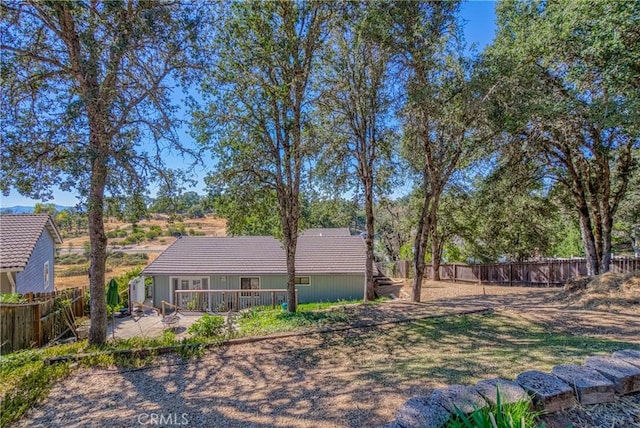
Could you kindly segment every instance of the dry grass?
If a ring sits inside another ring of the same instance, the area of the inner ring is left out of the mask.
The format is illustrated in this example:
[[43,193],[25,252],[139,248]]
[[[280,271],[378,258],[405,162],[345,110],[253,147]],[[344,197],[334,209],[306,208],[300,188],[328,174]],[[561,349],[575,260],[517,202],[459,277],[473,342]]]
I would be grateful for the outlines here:
[[571,307],[577,308],[614,311],[623,311],[635,313],[640,313],[640,272],[625,274],[613,273],[609,272],[599,276],[578,278],[568,281],[558,299],[566,303]]
[[[55,286],[57,290],[78,287],[89,287],[89,279],[88,275],[79,275],[64,277],[59,274],[60,272],[81,265],[65,265],[55,264],[55,270],[56,274],[55,279]],[[105,282],[108,282],[110,279],[118,277],[125,273],[135,269],[144,267],[158,257],[159,253],[148,253],[148,260],[146,263],[135,266],[110,266],[109,262],[107,262],[107,271],[105,275]]]
[[[226,236],[226,220],[212,216],[208,216],[200,219],[185,219],[181,222],[187,231],[190,229],[202,233],[206,236]],[[155,215],[151,220],[143,220],[136,224],[145,230],[153,226],[159,226],[165,231],[170,224],[166,215]],[[115,218],[108,218],[105,222],[105,231],[110,232],[116,230],[131,230],[132,224],[120,221]],[[68,238],[64,240],[63,248],[83,248],[84,244],[90,240],[87,234],[79,237]],[[175,241],[175,237],[163,236],[153,240],[144,242],[140,247],[143,248],[153,246],[167,246]]]
[[[107,263],[106,281],[119,276],[137,267],[142,267],[156,259],[160,252],[176,241],[176,237],[162,236],[155,239],[145,241],[138,245],[127,245],[127,249],[148,250],[149,262],[138,266],[111,266]],[[201,219],[186,219],[182,222],[186,231],[192,229],[207,236],[226,236],[226,220],[209,216]],[[56,290],[77,287],[86,287],[89,283],[88,275],[79,275],[64,277],[59,274],[65,270],[80,266],[81,265],[62,265],[56,264],[55,269],[56,274],[55,281]],[[143,220],[137,224],[146,231],[152,226],[158,226],[165,230],[171,225],[166,215],[156,215],[150,220]],[[88,235],[65,239],[62,248],[63,252],[69,248],[81,249],[89,240]],[[132,225],[110,217],[105,222],[105,232],[117,230],[131,230]],[[173,222],[174,227],[178,222]],[[116,238],[114,241],[120,240]]]

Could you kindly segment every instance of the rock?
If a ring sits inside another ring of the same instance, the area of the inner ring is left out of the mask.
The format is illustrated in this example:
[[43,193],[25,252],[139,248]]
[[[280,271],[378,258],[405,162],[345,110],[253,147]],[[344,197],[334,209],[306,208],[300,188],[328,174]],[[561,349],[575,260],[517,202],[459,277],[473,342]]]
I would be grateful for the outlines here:
[[529,396],[523,388],[515,382],[499,378],[497,379],[484,380],[477,383],[475,387],[476,391],[491,405],[497,405],[497,393],[500,392],[500,400],[502,404],[510,404],[525,400],[530,400]]
[[566,365],[553,367],[552,374],[553,374],[573,387],[581,404],[585,405],[611,402],[615,400],[614,385],[610,380],[594,369],[588,366]]
[[537,407],[548,412],[555,412],[575,406],[577,403],[572,387],[553,375],[533,370],[519,374],[516,379],[517,383],[533,396],[533,400]]
[[624,395],[633,392],[640,391],[640,368],[614,357],[602,356],[593,356],[585,358],[585,365],[593,368],[598,371],[614,383],[616,393]]
[[396,415],[396,423],[399,427],[406,428],[422,428],[431,427],[435,428],[444,427],[451,414],[442,406],[438,400],[434,400],[433,394],[422,397],[413,397],[406,402],[398,411]]
[[623,350],[621,351],[617,351],[612,354],[613,357],[620,359],[627,363],[631,364],[635,366],[640,367],[640,351],[632,350]]
[[439,400],[440,404],[452,414],[455,414],[457,409],[467,414],[471,413],[477,409],[485,407],[487,404],[481,395],[472,387],[461,385],[453,385],[446,387],[437,389],[434,391],[432,396],[434,400]]

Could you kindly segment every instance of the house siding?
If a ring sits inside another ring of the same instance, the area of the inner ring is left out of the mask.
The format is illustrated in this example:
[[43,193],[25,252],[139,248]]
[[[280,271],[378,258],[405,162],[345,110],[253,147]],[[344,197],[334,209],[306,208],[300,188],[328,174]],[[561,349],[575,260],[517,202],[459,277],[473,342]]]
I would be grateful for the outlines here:
[[153,279],[153,306],[159,308],[161,307],[161,303],[163,300],[169,302],[171,301],[170,293],[171,294],[169,286],[170,286],[169,277],[167,276],[154,276]]
[[3,272],[1,273],[0,274],[0,293],[3,294],[9,294],[14,292],[12,284],[7,276],[12,275],[14,274],[10,272]]
[[[358,275],[349,274],[341,275],[308,275],[300,274],[300,276],[310,276],[310,286],[298,286],[298,302],[303,303],[363,299],[364,293],[364,274]],[[209,289],[222,290],[235,290],[240,289],[240,277],[260,277],[260,289],[286,289],[287,281],[287,275],[265,275],[249,274],[247,275],[233,275],[223,276],[217,275],[209,276]],[[162,300],[171,301],[170,276],[154,276],[153,302],[155,307],[160,307]],[[202,275],[193,275],[197,277]]]
[[[55,244],[53,239],[49,232],[45,229],[41,235],[24,270],[17,273],[16,278],[16,292],[22,294],[30,292],[49,292],[54,291],[54,272]],[[46,290],[44,287],[44,263],[49,261],[49,286]]]

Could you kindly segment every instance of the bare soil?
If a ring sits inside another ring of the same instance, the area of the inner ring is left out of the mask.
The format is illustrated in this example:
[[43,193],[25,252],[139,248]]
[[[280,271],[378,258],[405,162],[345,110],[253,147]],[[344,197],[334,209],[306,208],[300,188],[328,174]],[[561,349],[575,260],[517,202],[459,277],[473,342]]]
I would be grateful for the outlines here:
[[[281,339],[217,348],[198,359],[185,361],[176,356],[162,356],[153,366],[135,370],[80,369],[56,386],[40,406],[31,410],[17,426],[75,427],[86,426],[137,426],[145,424],[153,414],[186,419],[190,426],[366,427],[383,425],[393,420],[396,410],[411,396],[424,395],[433,388],[454,383],[472,384],[481,379],[498,376],[511,378],[524,369],[550,370],[553,365],[580,363],[594,343],[611,350],[640,344],[640,319],[634,313],[571,309],[558,298],[563,290],[522,287],[501,287],[427,282],[423,290],[423,303],[391,302],[373,306],[371,314],[360,314],[381,322],[408,315],[425,316],[490,307],[497,311],[493,317],[446,321],[448,329],[439,329],[437,324],[408,323]],[[556,328],[578,338],[549,347],[535,344]],[[567,413],[561,415],[576,427],[595,427],[593,418],[578,410],[577,416]],[[626,410],[626,425],[606,425],[621,427],[640,423],[640,414]],[[613,411],[601,409],[599,415],[610,414],[622,418]],[[550,419],[547,426],[555,428],[557,419]],[[474,320],[483,324],[482,330],[473,324]]]

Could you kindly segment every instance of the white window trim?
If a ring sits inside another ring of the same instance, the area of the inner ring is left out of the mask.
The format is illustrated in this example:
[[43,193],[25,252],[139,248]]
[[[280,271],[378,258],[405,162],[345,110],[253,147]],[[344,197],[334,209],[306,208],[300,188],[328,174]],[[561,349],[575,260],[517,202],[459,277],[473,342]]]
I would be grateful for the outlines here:
[[[187,280],[191,281],[195,280],[199,280],[201,281],[205,279],[207,280],[207,289],[211,289],[211,281],[210,276],[190,276],[169,276],[169,287],[170,297],[169,301],[171,304],[175,304],[174,299],[175,291],[174,280],[178,280],[179,282],[183,280]],[[154,291],[155,294],[155,288]],[[203,289],[205,288],[200,288]]]
[[308,278],[309,280],[308,284],[295,284],[296,287],[310,287],[312,282],[311,280],[311,276],[305,275],[301,275],[303,276],[296,276],[296,280],[298,278]]
[[51,274],[49,261],[48,260],[44,262],[43,273],[43,280],[44,286],[43,288],[45,291],[51,288]]

